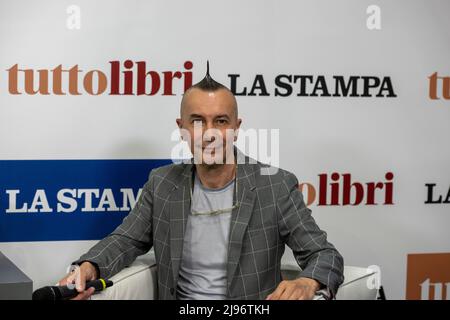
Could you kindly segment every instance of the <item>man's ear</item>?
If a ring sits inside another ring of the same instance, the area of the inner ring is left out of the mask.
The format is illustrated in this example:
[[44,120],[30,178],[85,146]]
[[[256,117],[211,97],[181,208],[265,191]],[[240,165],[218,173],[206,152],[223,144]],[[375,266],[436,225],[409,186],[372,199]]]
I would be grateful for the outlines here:
[[[182,120],[181,118],[177,118],[176,121],[177,125],[180,130],[183,128],[182,125]],[[183,141],[183,136],[180,131],[181,140],[182,139]]]
[[237,121],[237,126],[235,130],[234,131],[234,141],[237,141],[238,137],[238,135],[241,123],[242,123],[242,119],[238,118]]

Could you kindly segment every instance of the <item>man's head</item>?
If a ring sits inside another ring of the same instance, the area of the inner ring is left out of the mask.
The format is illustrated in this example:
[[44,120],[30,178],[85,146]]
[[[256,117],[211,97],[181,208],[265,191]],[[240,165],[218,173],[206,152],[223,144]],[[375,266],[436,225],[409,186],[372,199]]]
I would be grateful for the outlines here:
[[209,74],[209,62],[205,78],[187,90],[184,95],[181,103],[180,112],[180,117],[176,121],[178,126],[181,130],[181,134],[184,140],[188,142],[195,161],[206,164],[221,163],[225,163],[227,155],[232,157],[233,143],[237,138],[237,131],[240,127],[241,121],[238,117],[238,111],[236,99],[232,93],[228,88],[212,79]]

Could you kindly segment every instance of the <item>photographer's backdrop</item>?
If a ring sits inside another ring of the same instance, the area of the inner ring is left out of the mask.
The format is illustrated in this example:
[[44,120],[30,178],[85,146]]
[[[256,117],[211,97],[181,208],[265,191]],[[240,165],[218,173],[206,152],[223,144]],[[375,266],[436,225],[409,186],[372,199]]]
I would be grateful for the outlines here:
[[[233,90],[237,97],[243,132],[252,129],[269,130],[275,150],[246,151],[263,162],[271,162],[294,173],[317,222],[344,256],[346,265],[380,268],[382,284],[389,299],[450,299],[450,1],[255,1],[0,1],[0,9],[0,250],[33,279],[35,288],[54,283],[65,274],[68,265],[117,226],[133,205],[152,168],[169,163],[177,141],[175,121],[184,89],[204,77],[208,58],[213,77]],[[295,263],[289,251],[284,258],[285,262]],[[237,145],[245,145],[242,135]],[[264,142],[264,134],[256,136]]]

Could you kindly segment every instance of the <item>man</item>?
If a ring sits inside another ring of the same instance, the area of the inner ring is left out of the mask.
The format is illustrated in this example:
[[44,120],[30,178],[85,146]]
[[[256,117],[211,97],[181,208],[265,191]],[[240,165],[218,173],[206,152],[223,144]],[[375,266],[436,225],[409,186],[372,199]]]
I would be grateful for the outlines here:
[[[158,273],[158,299],[312,299],[320,289],[329,298],[334,297],[339,286],[343,281],[343,259],[334,246],[327,241],[326,233],[317,226],[297,187],[298,181],[292,173],[262,164],[244,156],[233,144],[242,120],[238,118],[237,102],[231,91],[211,78],[208,70],[205,78],[185,92],[181,103],[180,116],[176,121],[182,133],[182,137],[189,145],[194,158],[190,162],[165,166],[152,170],[135,206],[120,226],[76,262],[80,267],[77,299],[86,299],[92,294],[91,290],[84,290],[84,282],[100,277],[109,278],[131,263],[139,256],[154,248]],[[292,249],[296,260],[302,270],[299,279],[287,281],[281,280],[280,263],[286,244]],[[69,274],[60,284],[74,282],[74,274]]]

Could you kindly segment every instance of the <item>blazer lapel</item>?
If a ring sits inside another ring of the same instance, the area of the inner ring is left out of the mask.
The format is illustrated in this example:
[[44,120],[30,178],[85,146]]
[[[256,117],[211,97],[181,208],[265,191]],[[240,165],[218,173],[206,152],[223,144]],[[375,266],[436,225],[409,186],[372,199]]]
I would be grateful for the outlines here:
[[255,187],[255,183],[251,165],[245,164],[238,164],[237,169],[237,176],[236,181],[238,189],[237,198],[238,196],[239,206],[232,211],[232,214],[230,226],[230,232],[228,250],[227,277],[227,282],[228,292],[230,292],[230,286],[236,271],[242,249],[243,238],[253,211],[254,203],[256,196]]
[[172,271],[175,285],[177,283],[178,275],[182,257],[184,234],[185,236],[186,225],[191,205],[190,200],[190,189],[192,185],[192,174],[193,164],[186,164],[186,167],[180,177],[179,183],[174,185],[169,201],[170,211],[170,254],[172,265]]

